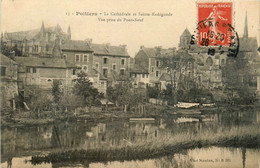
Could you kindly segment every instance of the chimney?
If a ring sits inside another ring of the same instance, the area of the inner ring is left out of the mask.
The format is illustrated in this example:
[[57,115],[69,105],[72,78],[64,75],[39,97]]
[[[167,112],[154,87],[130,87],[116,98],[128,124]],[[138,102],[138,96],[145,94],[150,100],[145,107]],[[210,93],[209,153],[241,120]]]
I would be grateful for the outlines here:
[[107,51],[109,52],[110,48],[110,43],[106,43],[105,46]]
[[161,46],[157,46],[156,48],[155,46],[156,51],[156,55],[161,55],[162,46],[161,48]]
[[126,49],[127,45],[120,45],[120,47],[121,47],[126,51],[127,51],[127,47]]
[[89,46],[91,46],[93,39],[92,38],[89,38],[85,39],[85,40]]
[[69,40],[71,40],[71,29],[69,25],[67,32],[68,41]]
[[247,16],[247,12],[246,10],[245,19],[244,32],[243,36],[244,38],[248,38],[248,27]]

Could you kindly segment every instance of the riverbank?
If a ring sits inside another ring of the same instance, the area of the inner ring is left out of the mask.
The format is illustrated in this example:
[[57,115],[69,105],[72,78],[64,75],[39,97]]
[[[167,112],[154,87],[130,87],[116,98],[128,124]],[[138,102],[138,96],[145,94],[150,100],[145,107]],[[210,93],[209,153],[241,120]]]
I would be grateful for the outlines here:
[[124,112],[121,110],[104,111],[100,111],[93,109],[93,111],[91,112],[83,112],[75,114],[74,111],[70,111],[66,113],[64,112],[59,111],[53,112],[49,111],[45,112],[40,112],[40,116],[38,117],[32,117],[32,112],[28,111],[23,111],[15,112],[11,115],[2,116],[1,119],[1,126],[3,127],[7,127],[30,126],[34,126],[46,124],[50,124],[55,122],[64,121],[74,121],[72,122],[84,121],[84,122],[88,121],[118,119],[128,119],[134,117],[154,117],[159,116],[169,107],[160,105],[155,105],[151,104],[146,106],[145,110],[141,112],[137,112],[133,111]]
[[30,111],[22,111],[14,113],[12,116],[1,116],[1,127],[28,126],[34,126],[47,124],[51,124],[55,122],[62,121],[81,121],[88,122],[86,121],[105,120],[121,119],[138,118],[151,118],[162,117],[168,115],[195,116],[199,118],[204,115],[214,113],[220,113],[240,111],[245,111],[249,112],[260,107],[259,105],[236,106],[230,107],[222,106],[216,107],[198,107],[187,109],[176,108],[171,106],[164,106],[160,105],[148,104],[143,112],[137,112],[133,111],[127,112],[123,112],[118,110],[114,111],[101,112],[87,112],[75,115],[73,112],[63,113],[57,111],[55,115],[52,111],[45,112],[41,112],[41,117],[36,118],[31,117]]
[[62,150],[50,153],[46,155],[42,156],[33,156],[31,160],[32,164],[39,164],[45,162],[50,163],[65,162],[79,162],[83,161],[94,162],[121,161],[126,160],[138,160],[154,158],[167,155],[170,155],[189,149],[207,147],[211,146],[230,147],[239,147],[256,148],[260,148],[260,135],[259,124],[253,124],[249,126],[242,126],[229,130],[223,126],[217,131],[203,132],[199,132],[195,134],[189,133],[178,133],[177,135],[171,136],[170,135],[157,138],[149,139],[145,141],[130,142],[126,144],[119,146],[109,146],[101,148],[87,149]]

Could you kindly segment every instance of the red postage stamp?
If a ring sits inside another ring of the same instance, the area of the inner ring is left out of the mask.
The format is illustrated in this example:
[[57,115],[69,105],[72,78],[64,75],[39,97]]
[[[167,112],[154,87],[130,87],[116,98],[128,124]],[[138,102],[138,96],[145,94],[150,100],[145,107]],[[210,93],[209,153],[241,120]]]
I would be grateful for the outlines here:
[[229,28],[232,27],[232,3],[230,2],[222,3],[224,2],[220,2],[218,3],[198,3],[198,45],[201,46],[229,46],[232,42],[231,35],[232,37],[232,29]]

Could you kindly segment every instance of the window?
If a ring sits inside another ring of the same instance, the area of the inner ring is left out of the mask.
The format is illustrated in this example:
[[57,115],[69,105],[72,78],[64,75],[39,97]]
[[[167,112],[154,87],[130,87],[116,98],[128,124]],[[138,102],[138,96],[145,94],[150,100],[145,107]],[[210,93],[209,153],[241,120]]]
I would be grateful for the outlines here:
[[121,59],[121,65],[125,65],[125,59]]
[[63,54],[63,57],[66,61],[67,57],[67,54]]
[[76,69],[73,69],[72,72],[73,75],[76,75]]
[[213,61],[211,57],[208,57],[206,61],[206,65],[211,66],[213,65]]
[[1,67],[1,76],[5,76],[6,74],[6,67]]
[[120,75],[124,75],[124,69],[120,69]]
[[46,46],[46,52],[50,51],[49,50],[49,46],[47,44]]
[[189,72],[188,75],[189,78],[191,78],[191,72]]
[[30,67],[26,67],[26,73],[30,73]]
[[154,67],[151,67],[151,72],[154,72]]
[[83,57],[83,62],[88,62],[88,54],[84,54]]
[[99,63],[97,61],[95,64],[95,67],[98,71],[99,67]]
[[142,74],[142,78],[145,78],[145,74]]
[[38,45],[33,45],[33,50],[34,52],[38,52]]
[[37,68],[33,67],[33,73],[36,73],[36,69]]
[[201,76],[198,76],[198,81],[201,82]]
[[108,74],[108,70],[107,69],[103,69],[103,76],[106,77],[107,77]]
[[112,67],[113,70],[116,70],[116,64],[113,64]]
[[137,74],[135,74],[135,79],[137,76]]
[[75,62],[80,62],[80,56],[81,55],[77,54],[75,56]]
[[103,63],[106,64],[107,64],[108,60],[108,58],[103,58]]
[[160,61],[157,60],[156,63],[156,67],[159,67]]
[[159,77],[159,71],[156,71],[156,77]]

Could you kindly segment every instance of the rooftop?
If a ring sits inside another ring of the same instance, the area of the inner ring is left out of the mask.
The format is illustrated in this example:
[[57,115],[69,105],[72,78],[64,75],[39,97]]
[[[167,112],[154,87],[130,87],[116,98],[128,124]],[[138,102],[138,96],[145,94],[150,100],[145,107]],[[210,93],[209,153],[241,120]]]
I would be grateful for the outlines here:
[[140,66],[136,64],[134,64],[133,68],[130,69],[130,73],[141,74],[148,74],[148,72],[149,74],[148,69],[145,69]]
[[[41,28],[37,28],[37,29],[28,30],[26,31],[12,32],[8,33],[4,33],[4,39],[7,40],[15,40],[19,41],[26,40],[38,39],[40,36]],[[59,25],[55,25],[57,26],[48,27],[44,29],[45,34],[46,33],[51,32],[55,32],[60,35],[64,35],[65,34]]]
[[1,65],[7,65],[11,63],[13,64],[17,64],[18,63],[13,60],[9,58],[1,53],[0,54],[0,61]]
[[76,40],[70,40],[68,41],[67,41],[61,45],[61,49],[64,50],[79,51],[93,51],[90,47],[88,43],[86,41]]
[[142,46],[140,48],[141,51],[144,51],[147,56],[151,58],[152,57],[162,57],[173,56],[176,50],[175,48],[164,49],[160,47],[149,48]]
[[124,45],[117,46],[113,46],[109,44],[92,44],[90,45],[94,52],[94,54],[98,55],[102,55],[117,56],[130,57],[126,49],[126,46]]
[[[15,57],[15,61],[19,64],[21,68],[25,68],[26,66],[33,67],[53,68],[70,68],[75,67],[76,69],[76,66],[71,64],[68,64],[64,59],[60,58],[47,58],[29,57]],[[23,71],[22,69],[19,70]]]

